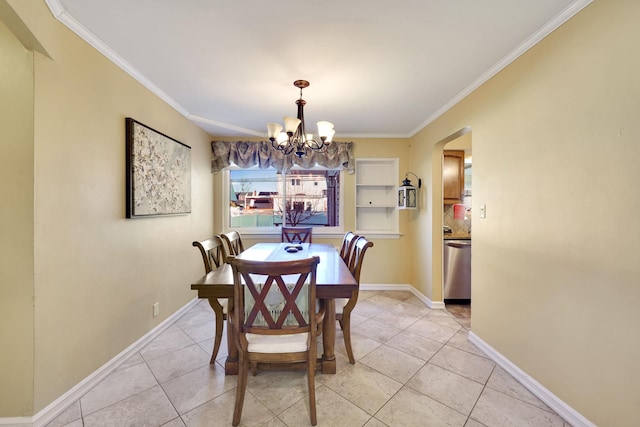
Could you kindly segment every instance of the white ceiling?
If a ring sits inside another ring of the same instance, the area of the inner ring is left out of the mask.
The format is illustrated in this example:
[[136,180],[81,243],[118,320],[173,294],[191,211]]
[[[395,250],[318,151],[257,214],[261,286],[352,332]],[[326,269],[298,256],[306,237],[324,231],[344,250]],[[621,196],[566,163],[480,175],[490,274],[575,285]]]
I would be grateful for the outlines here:
[[293,0],[45,0],[57,18],[183,114],[211,134],[221,136],[265,136],[267,121],[281,122],[284,115],[295,115],[299,90],[291,84],[297,79],[308,79],[311,84],[303,93],[307,126],[311,131],[319,119],[334,122],[338,141],[348,137],[407,137],[414,134],[588,4],[591,0]]

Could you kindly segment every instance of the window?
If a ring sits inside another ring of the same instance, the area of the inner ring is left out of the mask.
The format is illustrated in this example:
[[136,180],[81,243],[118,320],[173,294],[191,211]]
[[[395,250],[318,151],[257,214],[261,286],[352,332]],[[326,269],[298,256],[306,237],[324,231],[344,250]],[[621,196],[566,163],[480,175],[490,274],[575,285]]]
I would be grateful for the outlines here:
[[260,169],[256,167],[247,169],[231,167],[223,172],[223,188],[227,189],[225,208],[223,215],[225,229],[239,229],[245,232],[273,232],[286,221],[287,225],[313,226],[317,232],[342,232],[342,206],[340,186],[342,171],[324,168],[304,169],[293,168],[285,174],[278,174],[275,169]]

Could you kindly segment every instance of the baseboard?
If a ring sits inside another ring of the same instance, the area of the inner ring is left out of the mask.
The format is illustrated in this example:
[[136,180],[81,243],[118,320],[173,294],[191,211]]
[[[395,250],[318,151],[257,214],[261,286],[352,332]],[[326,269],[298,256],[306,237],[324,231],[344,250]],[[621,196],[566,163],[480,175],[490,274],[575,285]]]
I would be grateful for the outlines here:
[[474,333],[470,331],[468,336],[470,341],[483,351],[492,360],[508,373],[521,384],[553,410],[568,423],[574,427],[597,427],[578,412],[568,405],[554,394],[543,386],[479,337]]
[[6,425],[11,427],[26,426],[31,426],[33,425],[32,420],[32,418],[28,417],[15,417],[13,418],[0,418],[0,425]]
[[0,418],[0,425],[5,425],[31,427],[41,427],[48,424],[67,408],[71,404],[79,399],[106,377],[114,371],[124,362],[130,357],[138,352],[146,345],[175,322],[179,318],[199,301],[196,297],[184,306],[113,358],[43,409],[32,417]]
[[444,302],[438,301],[432,301],[427,297],[421,293],[412,286],[408,284],[361,284],[359,289],[366,290],[389,291],[399,291],[399,290],[411,292],[414,296],[421,300],[426,306],[432,309],[445,309],[445,305]]

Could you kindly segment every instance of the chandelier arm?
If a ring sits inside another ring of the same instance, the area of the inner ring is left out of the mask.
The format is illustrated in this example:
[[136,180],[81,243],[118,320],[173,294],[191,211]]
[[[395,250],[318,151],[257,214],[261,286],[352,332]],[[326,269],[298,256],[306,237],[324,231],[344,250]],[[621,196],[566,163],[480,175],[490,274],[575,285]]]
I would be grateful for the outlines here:
[[325,149],[328,145],[328,143],[323,142],[319,142],[314,139],[312,139],[307,141],[307,144],[312,150],[317,151],[321,151]]
[[291,154],[292,153],[294,149],[294,145],[287,141],[287,143],[279,143],[275,140],[272,140],[271,142],[274,149],[281,152],[285,155]]

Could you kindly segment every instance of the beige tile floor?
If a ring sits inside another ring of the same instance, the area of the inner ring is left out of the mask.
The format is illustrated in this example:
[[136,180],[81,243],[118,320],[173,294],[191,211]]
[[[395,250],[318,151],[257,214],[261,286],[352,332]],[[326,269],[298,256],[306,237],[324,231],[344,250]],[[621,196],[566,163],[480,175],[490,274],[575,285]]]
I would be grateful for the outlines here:
[[[361,291],[360,299],[352,316],[352,335],[356,364],[348,364],[340,330],[336,342],[338,373],[334,375],[316,375],[318,426],[464,426],[468,427],[487,426],[569,426],[563,420],[469,342],[470,307],[447,306],[447,310],[430,310],[409,292],[387,291]],[[50,423],[48,427],[117,426],[231,426],[237,377],[224,375],[223,363],[226,356],[226,342],[222,347],[216,364],[209,365],[214,329],[214,315],[206,301],[201,301],[173,325]],[[309,426],[305,372],[270,371],[249,378],[241,426]]]

